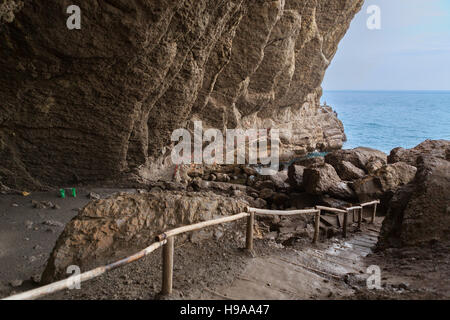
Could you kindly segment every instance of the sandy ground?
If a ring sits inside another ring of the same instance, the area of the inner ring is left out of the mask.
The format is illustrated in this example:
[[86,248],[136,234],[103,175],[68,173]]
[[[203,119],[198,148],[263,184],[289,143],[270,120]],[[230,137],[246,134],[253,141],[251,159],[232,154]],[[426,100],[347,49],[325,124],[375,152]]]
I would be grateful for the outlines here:
[[[41,274],[57,239],[63,230],[65,225],[77,214],[79,209],[86,205],[90,200],[87,196],[90,192],[94,192],[104,197],[119,191],[135,192],[134,190],[102,189],[77,189],[77,198],[69,197],[63,199],[59,197],[58,192],[51,192],[33,193],[26,197],[21,195],[0,195],[0,297],[15,290],[21,291],[36,287],[31,277]],[[33,207],[32,201],[49,201],[59,206],[61,209],[38,209]],[[11,282],[23,282],[21,286],[12,289]]]
[[[252,285],[267,286],[282,293],[271,298],[313,299],[450,299],[450,244],[437,244],[424,249],[393,249],[380,253],[372,253],[369,248],[377,241],[373,232],[365,229],[365,233],[372,233],[375,241],[364,243],[364,232],[353,235],[352,241],[361,244],[356,251],[346,251],[338,260],[330,250],[342,245],[342,239],[336,238],[324,240],[318,245],[312,245],[309,239],[301,238],[288,241],[289,245],[285,246],[272,240],[260,239],[255,241],[255,253],[251,254],[243,250],[245,222],[239,221],[234,223],[232,230],[219,239],[212,239],[194,243],[186,241],[175,248],[174,285],[174,294],[164,299],[231,299],[239,296],[239,292],[250,286],[243,285],[242,281],[252,280]],[[78,198],[59,199],[55,193],[38,193],[25,197],[17,195],[0,195],[0,298],[39,286],[30,279],[42,272],[46,261],[63,227],[89,200],[86,196],[91,190],[104,197],[120,190],[102,189],[78,190]],[[153,254],[140,261],[112,271],[98,278],[82,284],[80,290],[67,290],[49,296],[44,299],[158,299],[161,283],[161,248]],[[368,265],[377,265],[381,267],[382,290],[367,290],[364,271]],[[32,208],[31,200],[52,202],[62,207],[58,210]],[[300,281],[292,290],[278,290],[293,280]],[[259,269],[263,279],[271,279],[268,284],[257,278],[251,278]],[[22,280],[22,285],[15,287],[10,285],[15,280]],[[327,256],[321,260],[310,259],[311,255]],[[375,228],[380,228],[381,218]],[[269,263],[274,269],[268,271]]]

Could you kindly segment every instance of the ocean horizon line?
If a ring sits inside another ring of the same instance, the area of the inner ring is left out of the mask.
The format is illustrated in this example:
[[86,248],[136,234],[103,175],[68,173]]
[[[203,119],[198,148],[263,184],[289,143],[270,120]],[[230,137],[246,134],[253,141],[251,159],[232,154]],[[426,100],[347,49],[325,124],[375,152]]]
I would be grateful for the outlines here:
[[418,93],[422,92],[423,93],[450,93],[450,89],[448,90],[400,90],[402,89],[395,90],[369,89],[365,90],[353,89],[342,89],[337,90],[333,89],[323,89],[323,91],[330,92],[401,92]]

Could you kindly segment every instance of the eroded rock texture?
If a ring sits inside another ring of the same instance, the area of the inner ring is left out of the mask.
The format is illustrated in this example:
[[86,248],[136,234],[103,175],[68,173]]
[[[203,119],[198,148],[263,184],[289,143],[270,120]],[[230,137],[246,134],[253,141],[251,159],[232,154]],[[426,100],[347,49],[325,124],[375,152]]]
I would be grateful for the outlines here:
[[[342,124],[330,107],[320,107],[321,81],[330,62],[355,13],[360,9],[363,0],[292,0],[288,1],[238,0],[221,1],[209,0],[136,0],[78,1],[82,11],[81,30],[67,30],[66,25],[68,1],[52,0],[45,1],[29,0],[21,7],[6,7],[6,23],[0,26],[0,175],[3,183],[11,186],[40,188],[44,185],[87,183],[133,177],[140,181],[156,178],[157,169],[169,167],[168,156],[171,132],[176,128],[188,127],[191,120],[201,119],[206,127],[222,128],[251,127],[286,129],[281,136],[285,150],[301,154],[311,150],[328,150],[340,148],[345,137]],[[21,1],[5,1],[8,6]]]
[[417,158],[418,171],[415,178],[411,183],[400,188],[395,194],[390,203],[386,218],[383,223],[380,240],[378,246],[382,248],[393,246],[426,246],[437,241],[450,241],[450,195],[449,191],[450,185],[450,161],[432,155],[426,154]]
[[[84,270],[118,258],[126,256],[153,243],[156,235],[175,227],[213,219],[228,215],[244,212],[247,203],[231,198],[221,196],[206,192],[193,194],[189,194],[176,192],[164,192],[140,194],[135,195],[123,193],[109,198],[90,202],[80,212],[65,228],[58,240],[52,252],[42,277],[43,283],[67,277],[66,270],[69,265],[77,265]],[[181,240],[187,235],[179,235],[176,240]]]

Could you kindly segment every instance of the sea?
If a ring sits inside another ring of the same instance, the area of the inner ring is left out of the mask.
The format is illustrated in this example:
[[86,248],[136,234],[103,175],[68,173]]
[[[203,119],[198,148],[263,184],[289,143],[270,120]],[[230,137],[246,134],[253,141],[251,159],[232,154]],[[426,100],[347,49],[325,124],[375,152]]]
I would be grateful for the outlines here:
[[450,140],[450,91],[324,91],[321,100],[322,104],[326,104],[332,107],[338,114],[339,119],[343,122],[348,141],[344,145],[345,149],[354,148],[360,146],[371,147],[389,153],[394,147],[412,148],[427,139],[443,139]]

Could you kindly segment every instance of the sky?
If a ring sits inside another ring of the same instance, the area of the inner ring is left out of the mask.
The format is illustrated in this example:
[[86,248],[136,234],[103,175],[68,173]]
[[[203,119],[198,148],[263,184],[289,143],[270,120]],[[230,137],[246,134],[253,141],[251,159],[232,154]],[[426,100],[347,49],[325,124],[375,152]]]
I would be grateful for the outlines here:
[[[450,90],[450,0],[365,0],[364,6],[351,23],[350,29],[340,43],[339,48],[327,71],[322,85],[325,90]],[[381,30],[369,30],[366,23],[371,14],[367,13],[367,8],[371,5],[376,5],[380,8]]]

